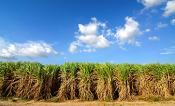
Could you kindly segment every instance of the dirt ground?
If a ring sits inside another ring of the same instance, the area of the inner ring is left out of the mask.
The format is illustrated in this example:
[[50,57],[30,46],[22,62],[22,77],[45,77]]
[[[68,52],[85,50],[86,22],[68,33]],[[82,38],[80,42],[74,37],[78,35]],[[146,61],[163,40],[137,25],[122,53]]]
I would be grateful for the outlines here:
[[57,102],[58,103],[48,102],[29,101],[25,102],[27,101],[23,102],[25,101],[20,102],[22,101],[18,102],[20,101],[17,102],[7,101],[0,101],[0,106],[175,106],[175,101],[171,101],[159,102],[161,101],[157,102],[146,102],[142,101],[132,102],[102,102],[98,101],[86,102],[73,101],[59,102],[61,103]]

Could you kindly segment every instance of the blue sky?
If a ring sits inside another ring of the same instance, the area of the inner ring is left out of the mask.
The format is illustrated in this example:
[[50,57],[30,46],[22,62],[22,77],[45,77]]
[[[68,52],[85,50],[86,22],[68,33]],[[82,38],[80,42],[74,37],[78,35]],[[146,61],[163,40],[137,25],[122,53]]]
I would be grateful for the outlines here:
[[35,61],[48,64],[60,64],[68,61],[75,62],[93,62],[132,63],[142,63],[140,64],[149,63],[175,63],[175,0],[0,0],[0,61]]

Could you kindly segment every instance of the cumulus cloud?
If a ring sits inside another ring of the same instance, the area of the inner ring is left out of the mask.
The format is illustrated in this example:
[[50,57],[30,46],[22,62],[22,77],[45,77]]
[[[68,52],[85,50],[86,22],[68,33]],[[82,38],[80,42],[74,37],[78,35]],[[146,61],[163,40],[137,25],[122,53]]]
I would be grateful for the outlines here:
[[69,47],[69,52],[73,53],[76,52],[79,44],[76,42],[72,42]]
[[150,8],[160,5],[167,0],[137,0],[138,2],[143,4],[145,7],[146,8]]
[[41,41],[36,42],[32,41],[27,41],[29,42],[23,43],[9,42],[5,40],[2,38],[0,38],[0,58],[8,59],[20,57],[28,57],[32,58],[37,57],[47,57],[48,55],[57,54],[57,50],[56,52],[51,45]]
[[167,48],[164,48],[160,54],[165,55],[175,54],[175,46],[171,46]]
[[91,46],[97,48],[105,48],[109,46],[109,43],[107,39],[102,35],[96,36],[98,35],[82,35],[78,37],[78,40],[83,43],[89,46]]
[[101,48],[105,48],[109,46],[110,44],[110,43],[105,36],[107,35],[105,34],[104,36],[104,32],[108,33],[107,32],[108,29],[105,28],[107,28],[105,23],[101,22],[100,22],[95,18],[91,18],[91,22],[87,24],[83,25],[84,24],[78,24],[79,31],[78,29],[78,35],[76,37],[76,41],[74,41],[70,44],[69,48],[69,52],[73,53],[77,51],[79,49],[77,48],[82,48],[81,52],[92,52],[90,51],[94,52],[95,50],[96,49]]
[[175,19],[172,19],[171,22],[172,25],[175,25]]
[[175,0],[169,0],[166,5],[166,7],[165,7],[163,16],[167,17],[173,14],[175,14]]
[[140,46],[140,42],[136,41],[136,37],[141,34],[141,32],[139,28],[139,23],[131,17],[126,17],[125,20],[126,22],[124,26],[117,29],[116,32],[115,36],[117,39],[117,41],[119,45],[130,44],[138,46]]
[[160,38],[156,36],[152,36],[148,37],[148,40],[155,41],[161,40],[160,39]]

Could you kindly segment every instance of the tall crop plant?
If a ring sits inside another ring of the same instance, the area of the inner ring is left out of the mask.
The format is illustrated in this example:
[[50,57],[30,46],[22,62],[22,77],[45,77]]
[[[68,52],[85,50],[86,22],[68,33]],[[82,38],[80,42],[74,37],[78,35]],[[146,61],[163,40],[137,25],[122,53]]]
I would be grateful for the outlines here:
[[133,95],[137,95],[138,91],[138,86],[136,85],[140,84],[138,82],[138,77],[140,70],[141,72],[142,67],[140,65],[134,64],[119,64],[117,70],[118,68],[118,76],[120,80],[119,83],[119,99],[121,100],[125,99],[123,100],[128,99],[133,99],[131,98]]
[[60,71],[60,66],[58,65],[45,65],[43,68],[43,73],[41,75],[41,81],[42,85],[41,83],[40,93],[40,97],[44,99],[49,99],[53,96],[56,95],[57,91],[59,87],[59,84],[58,83],[60,82],[59,75],[58,75]]
[[79,72],[79,81],[80,79],[79,86],[79,91],[80,99],[83,100],[92,100],[96,99],[96,76],[97,78],[95,71],[94,73],[95,64],[87,63],[80,63],[79,66],[80,71]]
[[25,63],[20,63],[20,65],[19,69],[15,72],[19,78],[18,83],[18,87],[16,91],[16,96],[19,97],[27,99],[39,99],[40,90],[41,84],[41,79],[42,67],[44,66],[38,63],[34,63],[24,62]]
[[1,73],[2,76],[3,74],[3,79],[1,87],[1,95],[4,97],[14,96],[16,95],[16,91],[17,87],[18,79],[15,74],[16,71],[19,67],[19,63],[7,62],[3,63],[1,63],[1,69],[0,67]]
[[115,87],[114,84],[115,84],[114,81],[113,76],[115,69],[115,65],[107,63],[103,64],[96,64],[96,68],[95,68],[97,72],[98,77],[97,86],[97,91],[98,99],[100,100],[104,100],[108,101],[113,100],[114,92],[114,91],[118,89],[113,87]]
[[4,62],[0,62],[0,96],[1,98],[2,91],[3,79],[4,74],[5,70],[5,68],[6,68],[4,64],[6,64]]
[[58,91],[58,96],[60,100],[66,100],[73,99],[77,98],[78,94],[77,95],[78,91],[78,86],[77,77],[78,67],[78,63],[66,63],[62,65],[61,66],[61,85]]
[[173,96],[175,93],[175,65],[173,64],[164,64],[163,66],[162,64],[163,70],[163,76],[162,80],[164,81],[164,87],[166,88],[164,88],[166,91],[164,96],[166,97]]
[[143,68],[142,75],[141,73],[140,80],[140,87],[141,95],[147,97],[157,96],[164,97],[166,93],[165,86],[165,79],[163,79],[165,68],[164,70],[163,65],[159,64],[146,64],[148,65],[144,65]]

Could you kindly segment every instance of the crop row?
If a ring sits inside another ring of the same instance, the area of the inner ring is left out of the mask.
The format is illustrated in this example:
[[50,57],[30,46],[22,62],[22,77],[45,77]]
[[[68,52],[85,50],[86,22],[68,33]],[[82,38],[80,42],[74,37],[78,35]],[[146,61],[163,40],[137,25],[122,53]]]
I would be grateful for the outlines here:
[[44,65],[39,63],[21,62],[0,62],[0,97],[17,97],[27,99],[37,99],[35,100],[44,99],[46,100],[55,97],[59,100],[71,100],[75,99],[86,100],[103,100],[107,101],[116,100],[125,100],[132,99],[138,96],[147,97],[158,96],[164,98],[174,96],[175,92],[175,64],[147,64],[143,65],[139,64],[114,64],[106,63],[102,64],[94,63],[67,63],[60,65]]

